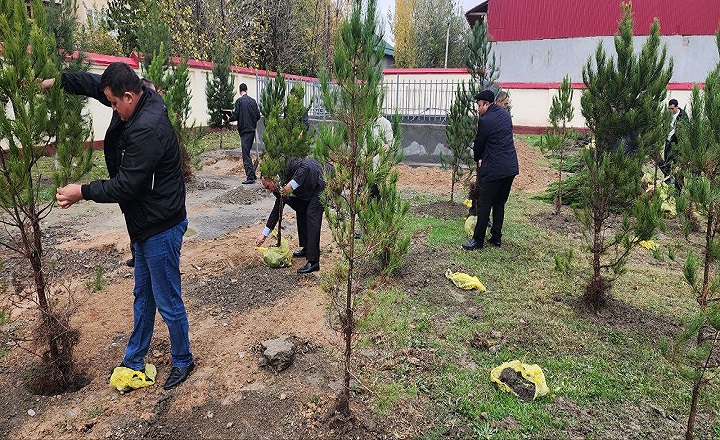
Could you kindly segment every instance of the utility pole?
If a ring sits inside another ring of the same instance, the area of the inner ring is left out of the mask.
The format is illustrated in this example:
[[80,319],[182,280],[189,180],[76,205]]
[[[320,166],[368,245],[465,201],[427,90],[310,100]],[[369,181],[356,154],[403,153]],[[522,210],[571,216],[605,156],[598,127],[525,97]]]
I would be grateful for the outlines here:
[[448,22],[446,34],[445,56],[444,64],[444,68],[447,68],[448,55],[449,43],[449,35],[451,22],[449,19]]

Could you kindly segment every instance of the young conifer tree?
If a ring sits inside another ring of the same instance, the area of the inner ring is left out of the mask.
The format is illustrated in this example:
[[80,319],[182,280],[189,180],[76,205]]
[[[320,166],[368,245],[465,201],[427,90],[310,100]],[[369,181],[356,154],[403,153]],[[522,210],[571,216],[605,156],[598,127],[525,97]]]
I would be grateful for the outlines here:
[[[720,349],[720,111],[720,62],[705,80],[705,87],[702,94],[696,84],[693,90],[687,121],[681,121],[682,134],[679,138],[678,148],[684,185],[681,194],[677,199],[678,215],[685,223],[684,232],[689,235],[692,229],[687,211],[691,205],[698,215],[705,220],[705,236],[701,259],[693,254],[688,255],[684,268],[684,275],[696,298],[699,308],[673,347],[672,358],[681,364],[680,372],[693,383],[691,402],[685,438],[691,440],[694,435],[694,427],[701,390],[714,378],[712,372],[720,369],[718,353]],[[720,53],[720,29],[716,36],[718,49]]]
[[200,142],[203,133],[195,127],[195,123],[190,121],[190,104],[192,97],[189,75],[189,69],[186,60],[180,60],[172,74],[167,91],[163,97],[167,107],[168,115],[177,136],[181,148],[182,170],[186,181],[192,180],[195,170],[199,170],[203,166],[200,157],[204,150]]
[[441,154],[440,158],[443,168],[451,170],[451,182],[450,203],[454,202],[454,194],[456,183],[467,182],[475,172],[476,166],[472,151],[472,143],[476,134],[477,116],[473,109],[474,105],[473,100],[468,92],[464,83],[457,86],[454,100],[449,113],[446,129],[446,134],[448,142],[447,148],[453,153],[448,158]]
[[[41,223],[53,206],[55,188],[80,179],[92,166],[92,150],[83,146],[90,133],[90,124],[81,117],[82,106],[76,98],[65,94],[59,87],[61,63],[54,37],[48,31],[43,5],[39,0],[32,1],[34,20],[28,17],[25,1],[16,0],[0,0],[0,37],[4,52],[0,60],[0,143],[0,221],[8,233],[0,240],[0,244],[26,261],[25,270],[15,274],[18,284],[16,291],[21,300],[31,300],[36,303],[40,314],[38,325],[39,342],[45,346],[41,357],[46,363],[46,373],[38,392],[59,392],[73,386],[76,379],[74,370],[73,349],[78,337],[78,332],[70,327],[70,306],[63,310],[57,298],[53,298],[46,272]],[[53,146],[56,150],[57,163],[51,185],[40,165],[46,152]],[[40,82],[55,77],[55,86],[48,91],[41,90]]]
[[609,270],[621,274],[633,243],[650,238],[661,222],[659,196],[649,200],[641,200],[641,168],[647,157],[648,146],[657,142],[657,126],[662,124],[662,108],[668,82],[672,74],[672,61],[667,61],[666,48],[660,46],[659,25],[657,20],[651,25],[650,34],[639,53],[634,53],[632,8],[630,2],[622,4],[622,18],[619,24],[619,34],[614,37],[616,58],[608,57],[601,42],[596,50],[595,57],[588,60],[581,74],[586,88],[581,98],[581,111],[594,137],[594,142],[588,150],[583,151],[583,159],[589,173],[582,189],[581,208],[575,213],[586,230],[592,256],[593,274],[586,287],[585,301],[594,308],[602,306],[612,281],[603,274]]
[[230,55],[230,47],[225,43],[218,39],[213,52],[212,61],[213,61],[212,74],[206,78],[206,97],[208,109],[210,116],[209,127],[225,127],[229,126],[229,122],[225,122],[223,115],[223,109],[232,109],[235,87],[235,79],[231,76]]
[[466,85],[463,81],[458,85],[448,118],[446,129],[446,134],[448,141],[448,147],[452,153],[452,157],[441,156],[441,163],[443,167],[452,171],[451,178],[451,202],[454,201],[454,189],[456,184],[463,181],[469,182],[476,170],[477,166],[472,154],[472,143],[476,133],[478,121],[477,109],[474,98],[476,94],[488,87],[498,89],[492,86],[499,76],[499,72],[492,46],[487,34],[487,24],[483,22],[476,22],[467,41],[467,52],[465,63],[472,78]]
[[[281,186],[285,186],[291,177],[284,174],[288,160],[293,158],[304,159],[310,154],[312,141],[312,137],[303,119],[310,107],[304,105],[305,90],[300,84],[295,84],[288,96],[287,101],[275,101],[272,105],[267,101],[270,111],[265,123],[265,129],[263,136],[264,149],[260,167],[263,178],[274,180]],[[282,234],[283,195],[281,200],[277,230],[277,246],[280,246]],[[285,87],[284,78],[280,74],[271,87],[275,91],[276,85],[281,84]]]
[[[394,140],[388,145],[381,141],[379,131],[374,129],[380,116],[384,96],[380,84],[381,76],[380,61],[384,52],[376,15],[376,0],[355,0],[351,14],[341,25],[336,35],[333,69],[334,83],[326,71],[321,76],[322,103],[336,123],[322,125],[316,145],[316,155],[334,166],[334,172],[327,175],[324,196],[326,219],[342,255],[333,273],[333,282],[328,284],[334,308],[343,338],[344,350],[344,389],[337,402],[337,410],[343,413],[349,412],[353,343],[353,337],[357,331],[356,312],[364,284],[359,281],[362,273],[367,273],[375,251],[382,249],[380,257],[388,257],[397,265],[409,242],[400,227],[409,206],[400,200],[396,191],[397,173],[392,169],[401,156],[399,149],[398,119],[395,118]],[[373,184],[379,187],[379,200],[371,196]],[[355,240],[357,230],[361,231],[362,241]]]
[[559,215],[562,205],[562,178],[565,155],[572,146],[572,141],[574,137],[574,131],[566,125],[574,118],[574,110],[572,102],[573,94],[573,88],[570,82],[569,76],[566,76],[558,90],[557,95],[553,97],[549,113],[549,117],[552,127],[541,139],[541,149],[550,152],[558,158],[558,174],[557,195],[555,199],[555,213]]

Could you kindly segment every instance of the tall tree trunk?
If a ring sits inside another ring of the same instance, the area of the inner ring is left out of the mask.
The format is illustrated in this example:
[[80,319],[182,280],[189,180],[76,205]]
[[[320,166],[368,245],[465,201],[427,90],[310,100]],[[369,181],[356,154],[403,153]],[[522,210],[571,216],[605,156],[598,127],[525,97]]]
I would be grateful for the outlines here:
[[695,421],[697,413],[697,408],[699,397],[700,389],[702,381],[702,377],[695,381],[692,393],[692,398],[685,437],[686,440],[693,440],[693,436]]
[[51,311],[46,292],[47,286],[42,267],[42,247],[40,223],[39,219],[34,212],[31,222],[32,230],[29,235],[24,235],[25,246],[27,253],[33,272],[39,307],[42,315],[43,325],[45,329],[51,361],[55,366],[60,366],[60,352],[53,329],[54,329],[53,320],[55,319]]
[[454,167],[453,169],[451,181],[451,195],[450,202],[453,203],[454,201],[454,188],[455,186],[457,173],[456,172]]
[[562,174],[563,166],[564,152],[561,148],[559,158],[558,184],[558,194],[555,214],[557,215],[560,214],[562,203]]
[[284,196],[281,195],[280,198],[278,223],[277,228],[277,242],[276,246],[280,248],[282,236],[282,221],[284,206]]
[[710,294],[710,270],[713,258],[711,254],[713,236],[713,232],[716,215],[712,207],[708,213],[708,217],[706,231],[705,259],[704,263],[703,282],[703,287],[701,295],[698,301],[701,308],[705,309],[707,306],[708,295]]

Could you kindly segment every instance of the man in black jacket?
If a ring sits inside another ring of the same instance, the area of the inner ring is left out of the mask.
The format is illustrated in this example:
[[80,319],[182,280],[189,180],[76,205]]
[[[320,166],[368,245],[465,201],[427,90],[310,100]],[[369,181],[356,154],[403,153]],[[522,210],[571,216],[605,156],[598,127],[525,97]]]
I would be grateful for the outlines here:
[[307,263],[296,271],[300,274],[310,273],[319,270],[320,238],[321,225],[324,208],[320,199],[321,194],[325,187],[322,166],[313,158],[292,158],[287,161],[283,175],[288,183],[282,187],[274,180],[265,176],[261,179],[263,186],[275,195],[276,200],[263,232],[256,238],[256,245],[260,246],[278,223],[281,197],[283,197],[286,204],[296,211],[299,242],[301,249],[292,253],[297,257],[306,257]]
[[668,103],[668,107],[672,113],[671,129],[667,136],[665,143],[663,158],[660,163],[659,167],[666,178],[672,174],[672,168],[676,154],[673,147],[678,144],[678,140],[676,131],[678,122],[687,118],[685,113],[679,106],[677,99],[670,99]]
[[507,111],[494,103],[494,93],[489,90],[484,90],[475,97],[478,107],[479,116],[477,133],[473,148],[474,160],[478,163],[477,180],[479,191],[478,207],[477,212],[478,217],[473,237],[462,245],[463,249],[470,250],[483,248],[491,208],[493,213],[493,220],[491,230],[491,238],[487,241],[496,246],[501,246],[502,229],[504,218],[504,210],[514,178],[519,172],[518,162],[513,137],[511,116]]
[[143,371],[154,327],[155,309],[159,311],[168,328],[171,342],[172,370],[164,385],[164,389],[171,389],[183,382],[194,368],[193,356],[190,350],[187,313],[181,296],[181,279],[179,263],[182,238],[187,228],[185,201],[185,187],[181,169],[180,148],[162,99],[157,93],[141,85],[140,79],[131,68],[122,62],[110,64],[102,76],[86,73],[65,73],[62,77],[62,86],[67,92],[91,97],[113,108],[114,112],[104,140],[105,157],[110,179],[94,181],[84,185],[72,184],[57,189],[56,200],[63,209],[81,200],[90,200],[101,203],[118,203],[125,217],[127,227],[135,250],[134,325],[121,366]]
[[234,110],[229,117],[230,122],[237,121],[237,127],[241,140],[242,158],[246,176],[246,180],[241,183],[245,184],[254,184],[256,179],[255,171],[250,154],[254,140],[257,123],[261,116],[257,103],[254,99],[247,95],[247,86],[244,82],[239,85],[240,97],[235,102]]

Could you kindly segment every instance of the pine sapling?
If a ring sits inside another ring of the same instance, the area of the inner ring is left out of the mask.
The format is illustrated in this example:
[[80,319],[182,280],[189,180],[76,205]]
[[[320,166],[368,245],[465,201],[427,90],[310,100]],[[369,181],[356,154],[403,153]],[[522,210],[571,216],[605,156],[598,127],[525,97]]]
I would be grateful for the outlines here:
[[[286,102],[280,100],[270,104],[270,97],[264,104],[269,107],[269,113],[266,119],[263,140],[265,146],[260,167],[263,178],[276,181],[281,187],[286,185],[292,176],[286,176],[284,172],[290,159],[303,159],[310,154],[312,138],[303,120],[308,111],[309,107],[304,105],[305,90],[300,84],[295,84],[287,98]],[[281,195],[277,232],[277,246],[280,246],[282,237],[282,216],[284,204],[284,196]],[[277,84],[281,84],[285,88],[284,78],[280,75],[268,87],[277,90]]]
[[[679,159],[684,185],[677,200],[678,216],[685,224],[684,232],[688,235],[692,229],[689,225],[696,215],[704,220],[705,234],[701,259],[692,253],[687,256],[683,271],[685,279],[691,288],[698,305],[695,315],[687,324],[683,333],[670,350],[664,347],[680,367],[681,373],[693,383],[690,408],[685,439],[692,440],[701,391],[709,384],[720,366],[720,120],[720,64],[706,77],[704,93],[696,85],[693,90],[688,118],[682,122],[682,135],[678,139]],[[716,36],[718,49],[720,53],[720,29]],[[690,206],[696,212],[689,217]]]
[[[0,224],[4,225],[8,234],[0,239],[0,245],[26,260],[30,270],[16,273],[16,294],[19,300],[30,300],[36,303],[40,314],[37,332],[39,338],[46,346],[39,355],[45,363],[46,370],[35,391],[47,393],[62,392],[75,385],[76,379],[74,367],[73,350],[78,338],[78,331],[70,327],[71,307],[61,311],[57,299],[51,297],[52,290],[46,272],[42,228],[42,221],[50,212],[54,202],[43,198],[43,194],[54,194],[55,188],[80,179],[92,166],[92,150],[83,145],[90,135],[90,124],[81,117],[82,106],[76,98],[65,94],[59,87],[60,62],[54,37],[49,33],[42,3],[36,0],[32,4],[35,15],[32,21],[28,16],[25,1],[9,0],[4,3],[6,9],[0,17],[0,39],[3,43],[4,54],[0,59],[0,135],[0,208]],[[40,165],[46,152],[54,147],[57,152],[53,183],[49,185]],[[41,81],[55,78],[55,86],[46,91],[41,90]]]
[[574,131],[568,127],[568,123],[574,118],[574,112],[572,100],[573,96],[573,88],[571,84],[569,76],[565,76],[561,85],[558,90],[557,95],[553,97],[549,113],[549,117],[552,127],[541,139],[541,150],[550,152],[558,158],[558,182],[557,195],[555,201],[555,213],[559,215],[562,205],[562,184],[563,169],[564,162],[568,149],[572,148],[574,137]]
[[639,53],[635,52],[633,46],[633,23],[631,3],[623,3],[618,35],[614,38],[616,58],[608,57],[601,42],[593,58],[588,59],[582,73],[586,89],[581,96],[581,111],[595,139],[590,148],[581,152],[588,173],[581,190],[581,208],[575,212],[586,231],[592,254],[592,275],[586,287],[585,301],[596,309],[604,304],[612,280],[604,276],[604,272],[622,273],[632,246],[636,241],[650,238],[655,228],[661,224],[660,205],[657,195],[648,195],[646,200],[642,200],[641,169],[647,158],[648,146],[657,141],[657,126],[662,124],[661,106],[666,95],[666,88],[672,74],[672,61],[667,61],[666,48],[660,46],[659,25],[657,20],[651,25],[650,34]]

